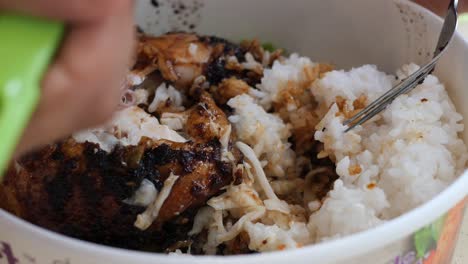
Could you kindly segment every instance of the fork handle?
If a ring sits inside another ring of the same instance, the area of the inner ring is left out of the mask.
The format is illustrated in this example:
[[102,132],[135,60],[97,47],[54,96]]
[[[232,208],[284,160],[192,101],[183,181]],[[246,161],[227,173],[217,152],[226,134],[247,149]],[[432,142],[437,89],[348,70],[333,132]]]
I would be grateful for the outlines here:
[[0,13],[0,35],[2,39],[0,43],[0,161],[0,180],[15,148],[39,100],[40,94],[40,82],[61,39],[64,29],[64,25],[58,22],[14,14]]

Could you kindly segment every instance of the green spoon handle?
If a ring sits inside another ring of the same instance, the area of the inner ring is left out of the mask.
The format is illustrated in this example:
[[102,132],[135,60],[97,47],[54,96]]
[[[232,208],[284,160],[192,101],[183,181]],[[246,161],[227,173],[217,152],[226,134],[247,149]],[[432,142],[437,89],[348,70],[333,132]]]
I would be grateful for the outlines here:
[[63,23],[20,15],[0,13],[0,119],[0,181],[11,158],[15,148],[40,98],[40,82],[61,40],[64,29]]

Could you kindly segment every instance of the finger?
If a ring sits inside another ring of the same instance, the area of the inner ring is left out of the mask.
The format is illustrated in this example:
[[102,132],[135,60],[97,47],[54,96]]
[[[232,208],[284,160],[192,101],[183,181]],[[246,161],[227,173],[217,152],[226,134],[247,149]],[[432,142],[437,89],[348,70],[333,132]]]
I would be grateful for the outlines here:
[[127,70],[133,49],[134,33],[132,10],[122,9],[117,15],[111,16],[104,20],[94,23],[86,23],[73,27],[66,38],[56,61],[51,67],[42,82],[43,86],[40,104],[29,125],[18,148],[18,154],[30,149],[67,136],[77,130],[99,124],[109,117],[119,101],[121,83]]
[[0,0],[0,10],[16,11],[30,15],[42,16],[70,22],[80,22],[98,20],[103,17],[111,16],[123,8],[131,8],[131,0],[31,0]]

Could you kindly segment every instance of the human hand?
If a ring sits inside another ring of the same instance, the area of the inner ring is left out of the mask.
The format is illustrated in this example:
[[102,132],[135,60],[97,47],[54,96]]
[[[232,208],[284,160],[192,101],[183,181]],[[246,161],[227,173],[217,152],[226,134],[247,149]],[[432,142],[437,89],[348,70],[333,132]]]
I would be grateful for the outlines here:
[[130,63],[134,43],[133,4],[131,0],[37,0],[33,1],[23,0],[0,0],[0,10],[17,12],[64,21],[69,26],[61,47],[56,58],[43,78],[40,102],[25,131],[16,151],[16,156],[64,137],[78,130],[102,123],[111,115],[119,101],[120,87]]

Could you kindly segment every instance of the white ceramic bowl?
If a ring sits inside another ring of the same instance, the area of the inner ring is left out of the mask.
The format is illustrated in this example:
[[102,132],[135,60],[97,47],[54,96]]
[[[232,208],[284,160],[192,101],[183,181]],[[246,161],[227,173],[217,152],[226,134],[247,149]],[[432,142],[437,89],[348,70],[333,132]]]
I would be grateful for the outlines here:
[[[145,31],[156,34],[171,30],[189,30],[191,24],[197,32],[224,37],[234,40],[257,37],[262,40],[311,57],[314,61],[331,62],[343,68],[365,64],[376,64],[383,70],[389,72],[408,62],[423,63],[429,59],[441,26],[441,19],[424,9],[404,0],[287,0],[158,0],[159,8],[155,8],[149,1],[139,1],[137,9],[137,22]],[[336,240],[289,251],[229,257],[213,257],[171,256],[116,249],[80,241],[59,235],[32,225],[0,210],[0,264],[35,263],[114,263],[118,264],[137,263],[159,264],[182,263],[194,264],[199,263],[253,263],[364,263],[401,264],[430,262],[423,259],[417,260],[413,240],[416,231],[448,213],[441,241],[428,257],[435,263],[448,264],[452,253],[464,206],[464,198],[468,192],[468,173],[465,173],[445,191],[424,205],[394,220],[367,231]],[[465,102],[468,97],[468,44],[457,34],[449,50],[437,67],[437,74],[446,85],[459,112],[468,120],[468,106]],[[468,142],[468,131],[461,136]],[[180,9],[180,3],[186,7]]]

